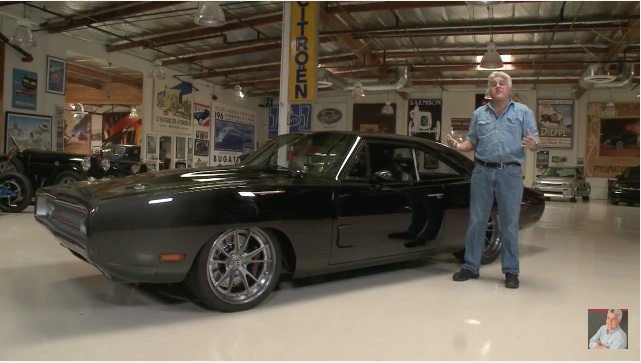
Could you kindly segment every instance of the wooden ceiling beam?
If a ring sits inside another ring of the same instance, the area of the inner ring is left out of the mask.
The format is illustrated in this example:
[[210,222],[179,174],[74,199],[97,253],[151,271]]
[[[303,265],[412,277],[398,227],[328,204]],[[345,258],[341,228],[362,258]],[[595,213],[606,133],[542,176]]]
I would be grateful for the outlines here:
[[75,76],[75,75],[68,74],[65,81],[69,84],[76,84],[95,89],[100,90],[102,87],[102,82],[94,80],[91,80],[84,77]]
[[69,63],[67,66],[67,73],[74,73],[94,78],[102,81],[109,82],[109,81],[114,82],[126,84],[138,88],[142,91],[142,81],[137,81],[130,78],[114,74],[109,75],[108,73],[85,67],[74,64]]
[[151,48],[161,46],[170,43],[175,43],[179,41],[183,41],[188,42],[195,39],[200,40],[207,39],[207,37],[214,37],[219,36],[223,33],[235,30],[245,29],[249,27],[264,25],[282,21],[282,13],[278,13],[265,16],[247,19],[240,21],[230,21],[219,27],[204,27],[200,26],[192,27],[186,31],[175,32],[171,34],[158,36],[137,40],[132,42],[107,45],[107,51],[112,52],[135,48]]
[[41,24],[40,27],[50,33],[57,33],[76,29],[98,23],[123,19],[138,14],[152,11],[184,3],[186,1],[160,1],[148,2],[140,2],[114,3],[100,10],[77,15],[66,18],[57,18],[51,19]]

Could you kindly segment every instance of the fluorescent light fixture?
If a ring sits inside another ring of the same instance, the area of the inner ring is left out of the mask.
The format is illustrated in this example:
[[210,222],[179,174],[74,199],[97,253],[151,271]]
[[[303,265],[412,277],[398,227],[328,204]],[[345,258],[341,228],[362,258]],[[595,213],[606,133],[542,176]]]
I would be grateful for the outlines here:
[[496,50],[496,44],[492,42],[487,45],[488,50],[482,57],[479,67],[482,69],[502,69],[503,65],[503,62],[499,54]]
[[226,20],[224,12],[221,6],[215,1],[207,1],[200,6],[198,11],[194,19],[194,23],[198,25],[214,27],[224,25]]
[[23,47],[29,47],[36,46],[36,40],[32,32],[29,27],[30,25],[29,21],[24,18],[22,19],[18,19],[13,35],[10,40],[11,44]]
[[166,78],[166,75],[162,67],[162,61],[160,60],[154,60],[152,68],[149,74],[150,77],[156,80],[161,80]]
[[[500,57],[502,63],[511,63],[512,61],[512,55],[510,54],[501,54]],[[513,69],[513,68],[512,64],[504,64],[499,68],[492,68],[492,70],[509,70]],[[480,63],[482,62],[484,56],[476,56],[476,61],[480,64],[477,66],[477,70],[486,70],[488,69],[482,67]]]
[[246,197],[253,197],[256,195],[252,192],[246,192],[240,191],[237,193],[241,196]]
[[391,105],[391,101],[387,101],[385,105],[382,109],[381,112],[383,114],[389,115],[393,115],[394,113],[394,109]]
[[161,199],[151,200],[147,203],[149,204],[154,204],[165,203],[173,201],[173,198],[163,198],[165,199]]

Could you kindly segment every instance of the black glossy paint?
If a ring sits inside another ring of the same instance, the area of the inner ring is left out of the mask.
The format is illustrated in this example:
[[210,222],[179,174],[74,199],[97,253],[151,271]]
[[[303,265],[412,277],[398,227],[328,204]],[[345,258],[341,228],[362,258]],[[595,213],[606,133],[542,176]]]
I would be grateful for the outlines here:
[[[469,201],[469,183],[473,162],[461,154],[437,143],[397,135],[381,134],[345,133],[360,137],[357,142],[384,142],[419,148],[448,161],[459,174],[430,179],[387,182],[383,180],[362,181],[344,180],[346,164],[335,178],[319,177],[252,165],[261,149],[239,166],[170,170],[125,177],[109,181],[89,182],[45,188],[37,193],[81,206],[87,213],[87,241],[74,241],[73,237],[57,235],[63,244],[88,260],[115,281],[162,282],[175,282],[183,280],[202,246],[209,240],[229,229],[255,227],[276,231],[285,254],[290,273],[297,277],[415,258],[432,254],[457,251],[463,248],[463,238],[467,225]],[[441,220],[430,240],[423,246],[407,248],[401,240],[389,238],[389,233],[403,231],[412,220],[410,198],[421,198],[429,207],[429,214]],[[525,189],[521,214],[521,228],[536,222],[545,209],[542,194]],[[160,253],[186,253],[185,261],[176,263],[159,263]],[[36,220],[56,234],[49,218],[38,214],[39,197],[36,206]],[[242,196],[241,192],[252,192],[254,196]],[[283,137],[296,138],[296,134]]]

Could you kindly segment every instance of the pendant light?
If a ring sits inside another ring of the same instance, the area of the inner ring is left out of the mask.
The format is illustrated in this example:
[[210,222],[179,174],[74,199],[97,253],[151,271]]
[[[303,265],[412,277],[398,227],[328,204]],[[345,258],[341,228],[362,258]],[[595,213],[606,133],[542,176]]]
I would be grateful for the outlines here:
[[488,13],[490,20],[490,42],[487,46],[488,51],[484,55],[481,60],[479,67],[483,69],[499,69],[504,67],[503,62],[500,55],[496,50],[496,45],[493,41],[492,27],[493,19],[493,8],[488,6]]

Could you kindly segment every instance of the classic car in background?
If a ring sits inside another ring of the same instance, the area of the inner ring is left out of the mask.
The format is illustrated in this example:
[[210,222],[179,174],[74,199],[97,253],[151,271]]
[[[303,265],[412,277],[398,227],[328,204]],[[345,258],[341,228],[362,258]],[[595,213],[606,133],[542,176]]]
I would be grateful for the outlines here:
[[36,149],[24,149],[16,139],[11,137],[13,145],[8,155],[0,156],[0,173],[11,171],[23,174],[29,179],[34,189],[55,184],[62,184],[84,180],[90,177],[99,178],[103,177],[110,166],[108,161],[99,161],[94,157],[87,155]]
[[[317,132],[306,134],[285,134],[274,138],[238,165],[161,171],[108,181],[89,181],[40,189],[36,194],[35,219],[75,255],[95,267],[113,282],[179,283],[184,281],[196,297],[209,308],[227,312],[250,309],[261,303],[275,287],[282,272],[295,278],[450,253],[461,257],[469,215],[470,179],[475,163],[464,155],[436,142],[392,134],[348,132]],[[524,188],[519,227],[524,228],[537,223],[546,205],[542,193]],[[500,216],[495,207],[488,221],[482,263],[491,263],[500,256]],[[420,235],[410,234],[410,230],[420,231]]]
[[34,190],[26,176],[20,173],[7,171],[7,172],[0,173],[0,211],[7,213],[17,213],[21,212],[29,206],[34,194]]
[[572,202],[576,202],[577,198],[581,197],[583,201],[590,201],[591,185],[586,181],[585,177],[579,168],[575,167],[548,167],[539,175],[537,175],[532,187],[534,189],[544,193],[545,198],[568,198]]
[[141,162],[141,146],[137,145],[113,144],[102,148],[102,157],[110,161],[113,175],[122,176],[147,172],[148,170],[146,164]]
[[615,205],[622,203],[626,203],[629,205],[633,205],[640,202],[640,166],[631,167],[625,168],[621,175],[617,175],[617,179],[612,186],[610,190],[610,202]]

